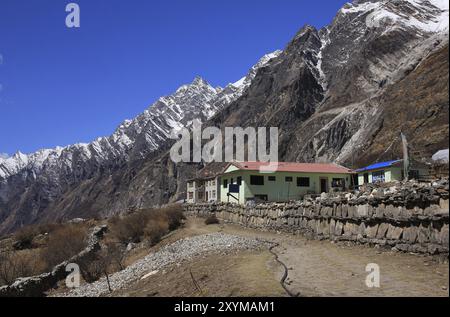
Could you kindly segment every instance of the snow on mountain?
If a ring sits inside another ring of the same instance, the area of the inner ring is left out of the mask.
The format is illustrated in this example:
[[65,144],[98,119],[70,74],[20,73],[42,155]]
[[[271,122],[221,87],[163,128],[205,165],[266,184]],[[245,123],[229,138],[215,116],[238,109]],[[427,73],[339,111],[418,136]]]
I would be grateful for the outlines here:
[[99,138],[91,143],[81,143],[61,148],[41,150],[28,155],[19,152],[11,157],[0,157],[0,181],[27,169],[35,175],[44,170],[69,172],[91,162],[100,165],[110,161],[123,160],[128,160],[131,153],[142,158],[148,153],[159,149],[169,138],[173,130],[178,130],[191,124],[195,118],[205,122],[228,104],[239,98],[248,87],[255,76],[259,68],[263,67],[273,59],[280,55],[281,51],[276,51],[261,58],[256,65],[252,67],[247,75],[237,82],[229,85],[224,88],[219,87],[215,88],[198,76],[192,83],[181,86],[174,94],[160,98],[140,115],[132,120],[125,120],[115,131],[111,136]]
[[248,88],[255,77],[259,69],[266,66],[273,60],[280,56],[282,52],[280,49],[272,53],[267,54],[260,59],[249,71],[248,74],[239,80],[233,83],[229,84],[224,88],[220,90],[217,96],[212,105],[211,111],[208,116],[208,120],[210,118],[220,110],[224,108],[228,104],[232,103],[232,102],[237,100],[245,91]]
[[272,53],[268,54],[267,54],[260,59],[257,64],[254,65],[246,76],[242,78],[238,81],[234,83],[230,84],[231,85],[236,88],[240,90],[247,88],[255,76],[258,69],[262,67],[267,64],[267,63],[273,59],[277,58],[282,52],[281,50],[278,50]]
[[[415,70],[431,54],[448,43],[448,1],[431,0],[357,0],[345,5],[338,13],[331,24],[319,30],[307,25],[299,31],[283,53],[280,68],[271,66],[269,73],[279,85],[285,87],[291,78],[300,78],[293,85],[292,90],[296,92],[293,97],[286,97],[285,90],[273,99],[288,101],[278,103],[278,107],[285,107],[295,113],[291,108],[299,104],[298,137],[285,140],[289,144],[287,160],[296,161],[334,161],[345,162],[351,157],[357,147],[362,148],[369,137],[368,131],[373,131],[374,124],[382,115],[381,107],[368,101]],[[258,107],[249,116],[245,113],[236,114],[239,110],[237,106],[233,109],[233,121],[237,118],[251,118],[252,124],[260,111],[263,115],[260,120],[264,121],[266,117],[276,117],[271,113],[276,107],[272,105],[265,113],[264,108]],[[284,130],[289,130],[296,121],[287,115],[286,120],[288,127]],[[282,111],[278,109],[276,121],[281,130],[280,119]],[[247,96],[245,105],[252,104]],[[300,123],[308,118],[304,126]],[[259,94],[266,93],[260,89]],[[237,123],[243,126],[247,123]],[[307,117],[313,113],[314,117]]]
[[[194,119],[207,120],[229,104],[238,99],[250,85],[258,70],[280,55],[282,51],[276,51],[261,58],[250,70],[246,76],[224,88],[211,86],[203,79],[198,77],[191,83],[180,87],[174,94],[161,98],[136,118],[124,121],[111,136],[100,138],[88,144],[76,144],[62,148],[42,150],[28,155],[19,152],[10,157],[0,157],[0,179],[5,179],[25,169],[29,169],[35,173],[55,167],[69,171],[76,168],[74,160],[86,162],[91,161],[99,164],[119,158],[127,160],[132,153],[142,158],[149,152],[159,149],[168,139],[173,129],[178,130],[191,124]],[[415,30],[417,34],[448,33],[449,17],[449,0],[356,0],[345,5],[339,12],[334,24],[339,25],[339,18],[352,26],[353,35],[341,34],[333,40],[345,44],[345,37],[351,39],[351,45],[358,46],[359,41],[364,41],[366,29],[380,29],[383,34],[399,29]],[[344,54],[337,55],[330,49],[332,33],[337,31],[330,28],[324,28],[319,33],[318,41],[322,44],[317,48],[313,47],[308,51],[315,57],[307,62],[325,92],[328,87],[329,73],[336,70],[339,65],[345,65],[350,57]],[[386,70],[371,68],[375,78],[380,75],[386,76]],[[331,53],[335,57],[332,63],[326,60]],[[300,38],[305,35],[300,33],[295,38]],[[303,32],[311,32],[306,27]],[[387,74],[389,79],[394,74]],[[363,28],[359,22],[365,23]]]
[[[88,144],[78,144],[57,150],[45,150],[29,155],[18,153],[11,158],[0,160],[0,219],[0,232],[11,232],[25,224],[80,217],[111,216],[130,209],[149,208],[185,198],[185,182],[196,173],[198,166],[190,164],[173,165],[164,152],[146,156],[147,152],[171,145],[166,141],[171,130],[191,125],[193,119],[205,120],[216,115],[210,122],[219,126],[277,126],[280,130],[280,159],[286,161],[320,162],[333,161],[354,167],[381,159],[401,128],[414,142],[414,148],[426,153],[442,149],[448,140],[448,95],[447,90],[448,66],[448,2],[433,0],[358,0],[344,6],[329,25],[319,30],[311,26],[302,28],[283,51],[267,55],[243,78],[222,88],[214,88],[201,78],[181,87],[172,95],[161,98],[135,119],[124,121],[111,136],[98,139]],[[389,155],[402,155],[400,151]]]
[[17,173],[23,169],[26,168],[34,169],[35,172],[41,170],[44,163],[47,159],[57,157],[61,154],[62,148],[57,148],[53,150],[47,149],[38,151],[32,154],[28,155],[21,153],[20,151],[8,158],[0,160],[0,178],[6,178],[6,177]]
[[390,31],[397,28],[410,27],[415,28],[419,31],[428,33],[448,30],[449,24],[449,2],[445,0],[391,0],[385,1],[356,1],[343,7],[339,13],[346,14],[366,15],[366,23],[369,28],[377,27],[391,26],[385,30]]
[[[371,93],[376,91],[380,88],[393,82],[422,59],[424,51],[431,51],[434,47],[434,42],[448,42],[449,6],[447,0],[356,0],[351,3],[347,3],[339,10],[333,22],[319,31],[321,45],[319,49],[312,48],[310,55],[314,56],[318,63],[311,61],[311,68],[327,95],[343,93],[334,90],[348,75],[341,72],[359,62],[357,56],[361,53],[360,57],[366,60],[366,69],[355,82],[364,91]],[[379,55],[368,58],[369,51],[363,52],[369,42],[373,44],[370,50],[381,48]],[[388,38],[398,38],[398,41],[392,42],[393,47],[387,47],[383,42],[391,40]],[[395,66],[398,60],[404,61],[402,65]],[[390,51],[389,55],[384,53]]]

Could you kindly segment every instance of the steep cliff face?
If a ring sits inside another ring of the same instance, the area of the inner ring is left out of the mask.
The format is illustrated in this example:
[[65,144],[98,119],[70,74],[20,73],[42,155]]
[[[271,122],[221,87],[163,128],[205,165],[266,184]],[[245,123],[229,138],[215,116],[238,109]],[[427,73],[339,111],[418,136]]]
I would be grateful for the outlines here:
[[[420,99],[432,89],[439,97],[439,124],[445,131],[445,118],[448,113],[448,93],[443,80],[439,86],[432,83],[448,69],[438,70],[448,60],[441,58],[440,62],[430,57],[448,44],[448,4],[441,1],[398,0],[394,1],[356,1],[340,10],[332,23],[320,31],[308,26],[300,31],[277,60],[260,71],[245,94],[217,117],[213,118],[214,124],[246,126],[277,126],[281,129],[280,142],[280,157],[287,161],[334,161],[351,166],[357,166],[377,158],[369,147],[372,143],[382,147],[389,147],[391,142],[373,140],[383,130],[386,116],[392,115],[392,108],[387,103],[388,95],[400,88],[398,84],[403,82],[402,93],[406,100],[413,95]],[[432,151],[443,144],[449,138],[445,133],[435,137],[424,156],[430,156]],[[409,113],[408,120],[414,121],[414,116],[419,119],[423,113],[407,107],[395,106],[396,111]],[[410,83],[408,76],[420,78],[420,82],[405,89],[405,83]],[[387,129],[397,136],[402,128],[391,124]],[[428,70],[427,76],[418,69],[422,66]],[[407,97],[409,88],[417,91]],[[432,119],[427,121],[432,125],[436,124]],[[430,99],[422,99],[426,102],[435,102]],[[417,149],[421,149],[422,144],[417,144]]]
[[[317,105],[315,114],[307,124],[300,126],[294,134],[295,142],[291,142],[288,159],[323,161],[334,160],[350,166],[357,166],[378,158],[370,154],[368,145],[383,126],[387,107],[379,96],[390,93],[397,89],[396,84],[402,81],[433,53],[448,44],[448,4],[443,1],[397,1],[357,1],[342,8],[338,13],[332,24],[319,32],[323,43],[322,49],[319,54],[322,58],[320,65],[325,78],[326,94],[323,102]],[[441,85],[433,88],[442,92],[443,103],[448,105],[448,95]],[[401,130],[391,124],[390,128],[397,138]],[[411,108],[396,107],[397,111],[413,113]],[[424,81],[413,89],[429,89]],[[387,147],[392,143],[386,140],[379,145]],[[428,156],[435,147],[431,147],[424,155]],[[428,78],[441,75],[435,71]],[[403,95],[406,99],[409,91],[403,90]],[[361,157],[364,152],[366,157]]]
[[401,80],[387,89],[377,100],[380,105],[382,122],[373,138],[370,138],[368,144],[357,154],[361,163],[371,162],[378,159],[385,160],[401,157],[401,141],[399,137],[399,130],[408,135],[408,141],[412,150],[412,155],[418,158],[423,157],[429,158],[438,151],[448,147],[449,125],[449,66],[448,59],[449,49],[448,44],[426,57],[420,65]]
[[214,88],[198,77],[191,85],[183,86],[170,96],[162,98],[137,118],[123,123],[112,136],[91,143],[43,151],[30,155],[18,154],[8,159],[0,158],[0,232],[7,232],[28,223],[78,217],[107,216],[125,211],[130,208],[149,207],[184,198],[185,181],[196,173],[202,164],[174,164],[168,156],[170,130],[190,125],[196,117],[212,126],[276,127],[280,129],[280,160],[315,162],[332,161],[354,167],[380,159],[397,158],[400,154],[398,136],[401,130],[407,135],[415,155],[426,157],[448,144],[448,2],[439,0],[395,0],[359,1],[343,6],[330,25],[320,30],[310,26],[303,27],[283,51],[267,55],[241,80],[224,88]]

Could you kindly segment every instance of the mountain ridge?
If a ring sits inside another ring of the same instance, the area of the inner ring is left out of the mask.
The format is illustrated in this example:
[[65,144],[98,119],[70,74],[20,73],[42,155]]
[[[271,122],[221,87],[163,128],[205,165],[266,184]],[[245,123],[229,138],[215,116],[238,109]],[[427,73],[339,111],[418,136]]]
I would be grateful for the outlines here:
[[[228,85],[224,88],[218,87],[214,88],[205,80],[198,75],[191,83],[180,86],[173,94],[160,98],[142,113],[133,119],[123,121],[110,136],[100,137],[89,143],[78,143],[63,147],[57,147],[53,149],[42,149],[28,155],[18,152],[7,158],[0,158],[0,181],[18,173],[26,167],[39,173],[48,159],[58,159],[65,153],[79,150],[86,161],[93,157],[100,160],[109,158],[100,156],[104,153],[126,157],[128,153],[137,142],[143,143],[146,151],[142,153],[138,153],[142,159],[148,153],[157,150],[161,144],[169,139],[171,130],[178,130],[188,125],[195,118],[204,121],[221,109],[224,105],[237,99],[249,85],[257,70],[265,65],[272,59],[278,56],[282,52],[276,51],[262,57],[250,70],[248,74],[236,82]],[[140,134],[145,131],[145,135]]]
[[[249,80],[243,79],[222,89],[205,86],[197,78],[200,94],[189,95],[189,87],[180,87],[184,99],[201,105],[202,112],[184,114],[183,126],[189,126],[190,117],[200,118],[207,125],[220,127],[233,126],[247,127],[276,126],[280,128],[280,159],[286,161],[317,162],[334,162],[354,167],[380,159],[388,159],[400,155],[399,146],[394,146],[400,128],[409,136],[411,146],[428,156],[448,141],[448,55],[448,18],[448,5],[439,0],[380,0],[376,1],[356,1],[343,7],[329,25],[319,30],[307,25],[296,34],[283,51],[267,58],[268,62],[249,72]],[[159,100],[160,116],[169,114],[169,120],[156,125],[146,125],[154,118],[143,114],[134,127],[132,121],[126,121],[118,130],[118,139],[131,136],[124,130],[130,129],[138,136],[120,161],[115,156],[101,164],[91,157],[79,166],[78,157],[87,154],[75,151],[70,158],[74,169],[66,169],[64,165],[53,168],[44,164],[45,173],[33,176],[31,171],[25,169],[0,182],[0,232],[8,232],[27,223],[96,216],[106,217],[132,209],[146,208],[184,199],[186,180],[196,174],[203,164],[174,164],[168,156],[167,128],[180,127],[177,114],[169,111],[170,98]],[[108,146],[107,140],[96,147]],[[395,117],[403,118],[399,125]],[[111,153],[121,149],[113,147]],[[393,150],[385,154],[387,147]]]

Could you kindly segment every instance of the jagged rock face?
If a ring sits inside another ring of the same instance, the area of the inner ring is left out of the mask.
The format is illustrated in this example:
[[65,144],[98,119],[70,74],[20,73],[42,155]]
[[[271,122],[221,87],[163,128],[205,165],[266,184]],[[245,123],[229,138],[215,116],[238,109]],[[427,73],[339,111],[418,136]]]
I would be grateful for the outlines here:
[[[171,130],[190,125],[193,119],[200,119],[213,126],[268,127],[280,127],[280,159],[287,161],[318,162],[331,160],[354,168],[377,159],[388,159],[399,154],[398,146],[394,141],[402,129],[407,135],[414,150],[421,150],[423,156],[429,156],[448,142],[448,2],[444,0],[380,0],[376,1],[356,1],[343,7],[330,25],[320,30],[307,26],[301,29],[283,52],[276,52],[265,57],[241,80],[224,88],[214,88],[198,77],[192,84],[181,87],[175,94],[161,99],[136,119],[124,122],[112,136],[91,143],[43,151],[27,156],[20,154],[8,159],[0,158],[0,232],[10,231],[25,223],[98,215],[107,216],[132,208],[149,207],[184,198],[185,183],[201,166],[197,164],[173,164],[166,153],[171,143],[167,141]],[[386,148],[396,149],[385,153]]]
[[408,141],[412,150],[411,154],[417,158],[424,157],[430,158],[433,154],[442,149],[448,148],[449,124],[449,65],[448,60],[449,48],[447,44],[430,55],[412,72],[399,82],[389,87],[377,100],[380,105],[383,121],[374,137],[367,140],[371,140],[358,154],[359,160],[363,163],[372,162],[377,159],[387,160],[394,158],[401,157],[402,153],[399,131],[403,131],[408,137]]
[[323,99],[324,93],[316,67],[318,60],[316,55],[321,46],[317,31],[310,27],[304,27],[289,44],[283,53],[267,66],[260,69],[252,83],[243,96],[213,118],[208,124],[215,126],[264,127],[279,127],[282,133],[285,133],[310,117],[315,111],[315,106]]
[[[441,1],[399,0],[395,1],[356,1],[340,10],[331,25],[319,31],[322,44],[321,51],[317,54],[320,58],[319,63],[319,70],[322,74],[325,96],[323,102],[316,105],[314,115],[304,124],[298,126],[289,144],[285,160],[314,161],[335,161],[352,167],[390,156],[376,156],[369,148],[375,135],[382,129],[385,121],[387,105],[378,97],[389,91],[393,91],[397,84],[416,71],[416,67],[432,53],[448,44],[448,5]],[[422,82],[413,89],[428,89],[433,87],[442,92],[439,110],[443,117],[448,110],[448,93],[444,87],[433,86],[430,81],[444,75],[436,70],[427,77],[430,83]],[[442,134],[423,156],[430,156],[432,151],[440,146],[449,138]],[[412,109],[405,107],[396,111],[412,113],[409,118],[420,115]],[[389,127],[393,135],[398,136],[401,130],[393,125]],[[391,142],[385,140],[377,146],[387,148]],[[408,94],[407,90],[403,90],[404,97]],[[441,125],[449,125],[441,120]],[[411,130],[409,137],[414,138]]]
[[357,1],[342,8],[331,25],[320,31],[323,45],[321,55],[323,59],[322,68],[327,78],[328,92],[329,99],[324,103],[323,108],[339,107],[348,104],[350,99],[353,103],[366,99],[383,87],[392,83],[403,77],[405,72],[410,71],[422,57],[427,48],[419,48],[418,53],[414,52],[415,48],[437,31],[445,29],[445,23],[448,29],[448,3],[446,15],[437,5],[443,7],[442,1],[398,0],[392,1]]
[[[448,4],[441,1],[397,0],[393,1],[356,1],[340,10],[331,24],[319,31],[309,26],[303,28],[276,61],[260,71],[245,95],[213,120],[214,124],[246,126],[277,126],[281,129],[280,142],[280,158],[287,161],[334,161],[354,167],[368,161],[361,157],[361,153],[367,153],[375,135],[383,128],[387,107],[380,97],[412,73],[431,54],[448,44]],[[448,110],[448,93],[442,85],[435,89],[441,91],[441,106],[437,111],[445,117],[445,104]],[[441,137],[429,151],[449,138],[443,133]],[[425,89],[433,85],[423,82],[414,89]],[[428,80],[443,75],[436,72],[428,76]],[[401,131],[392,125],[388,128],[398,135]],[[403,111],[419,115],[406,107]],[[379,157],[367,156],[374,160]]]

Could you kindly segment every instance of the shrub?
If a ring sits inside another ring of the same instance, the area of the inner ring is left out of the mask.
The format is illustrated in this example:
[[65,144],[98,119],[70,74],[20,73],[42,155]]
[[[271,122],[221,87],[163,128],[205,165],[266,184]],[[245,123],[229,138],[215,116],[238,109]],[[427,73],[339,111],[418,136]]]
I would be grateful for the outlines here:
[[39,245],[35,245],[35,239],[40,235],[48,234],[53,232],[58,229],[64,227],[65,225],[54,223],[45,224],[29,225],[24,227],[18,230],[13,236],[15,241],[14,246],[15,250],[21,250],[40,247]]
[[206,225],[219,224],[219,221],[215,214],[210,216],[205,219],[205,223]]
[[180,205],[174,205],[160,210],[152,209],[141,210],[141,211],[121,217],[114,217],[109,220],[109,224],[111,228],[111,236],[118,242],[124,244],[141,242],[145,239],[149,239],[152,244],[159,242],[162,236],[163,236],[169,231],[174,230],[180,226],[185,218]]
[[0,285],[9,285],[13,283],[17,278],[23,277],[27,277],[37,275],[43,272],[45,264],[42,263],[39,256],[31,252],[25,251],[14,252],[12,251],[5,251],[0,253]]
[[106,264],[103,257],[103,251],[99,251],[95,256],[91,257],[78,261],[78,266],[79,264],[81,274],[84,280],[88,283],[93,283],[99,280],[104,273]]
[[121,270],[125,269],[124,261],[126,257],[126,254],[125,249],[122,244],[112,241],[107,241],[105,244],[106,249],[110,257],[111,261],[111,265],[112,265],[116,266],[116,269]]
[[63,227],[65,225],[58,223],[46,223],[48,224],[43,224],[37,225],[37,230],[39,234],[48,234],[53,232],[59,228]]
[[139,243],[144,235],[144,231],[146,224],[148,220],[148,212],[141,212],[132,214],[119,219],[115,219],[111,225],[111,232],[114,237],[120,242],[126,244],[131,243]]
[[102,276],[106,277],[108,287],[110,292],[112,292],[111,283],[110,285],[109,275],[112,264],[114,260],[113,255],[108,248],[104,248],[95,254],[79,262],[81,274],[86,282],[91,283],[99,280]]
[[145,236],[153,245],[159,242],[160,242],[161,238],[169,231],[169,225],[164,219],[158,218],[160,219],[150,219],[145,228]]
[[49,269],[50,269],[66,260],[67,260],[81,252],[87,245],[86,241],[87,233],[87,229],[85,226],[70,224],[61,227],[52,232],[49,236],[47,246],[43,251],[43,255]]
[[20,229],[15,233],[14,238],[15,239],[14,248],[17,250],[22,250],[32,248],[33,244],[33,239],[39,234],[38,229],[36,226],[27,226]]
[[174,205],[161,210],[162,213],[166,215],[168,223],[169,229],[171,231],[176,229],[181,226],[182,222],[185,218],[181,205]]

